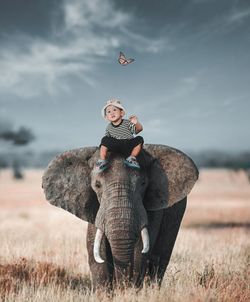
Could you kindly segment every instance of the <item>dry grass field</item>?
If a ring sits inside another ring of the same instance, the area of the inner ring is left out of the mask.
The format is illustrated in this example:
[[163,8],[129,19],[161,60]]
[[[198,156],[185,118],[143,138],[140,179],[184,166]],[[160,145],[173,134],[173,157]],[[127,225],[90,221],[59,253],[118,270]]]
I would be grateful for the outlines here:
[[185,216],[164,281],[160,290],[145,284],[142,290],[138,292],[134,289],[116,290],[111,296],[102,292],[92,293],[90,289],[90,279],[85,242],[86,230],[86,223],[78,219],[62,210],[54,208],[46,203],[41,187],[41,180],[42,170],[26,170],[24,180],[13,180],[10,170],[0,170],[0,301],[103,301],[136,301],[140,302],[175,301],[250,301],[250,182],[243,171],[223,170],[201,170],[199,180],[189,197],[187,210]]

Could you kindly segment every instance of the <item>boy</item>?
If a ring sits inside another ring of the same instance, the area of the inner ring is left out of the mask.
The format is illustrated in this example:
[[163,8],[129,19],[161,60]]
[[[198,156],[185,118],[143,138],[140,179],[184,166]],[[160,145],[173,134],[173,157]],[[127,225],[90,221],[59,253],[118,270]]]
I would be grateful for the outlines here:
[[119,153],[125,156],[127,158],[123,161],[127,166],[136,169],[140,169],[140,165],[137,161],[136,156],[140,153],[144,141],[142,137],[138,136],[134,137],[134,134],[137,134],[143,130],[142,126],[139,122],[137,117],[133,115],[128,120],[123,118],[125,115],[125,110],[120,101],[112,99],[107,101],[106,105],[102,108],[102,116],[110,122],[107,127],[105,135],[102,139],[100,147],[100,159],[96,163],[94,171],[98,174],[108,168],[107,152],[109,151]]

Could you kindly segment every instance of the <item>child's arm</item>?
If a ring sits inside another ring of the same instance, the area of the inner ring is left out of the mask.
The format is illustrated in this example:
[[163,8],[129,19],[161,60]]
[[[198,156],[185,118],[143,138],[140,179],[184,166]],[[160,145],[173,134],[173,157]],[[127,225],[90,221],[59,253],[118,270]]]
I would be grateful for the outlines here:
[[141,123],[139,123],[137,116],[133,115],[129,117],[130,122],[134,124],[135,126],[135,130],[136,134],[137,134],[143,130],[143,125],[142,127]]

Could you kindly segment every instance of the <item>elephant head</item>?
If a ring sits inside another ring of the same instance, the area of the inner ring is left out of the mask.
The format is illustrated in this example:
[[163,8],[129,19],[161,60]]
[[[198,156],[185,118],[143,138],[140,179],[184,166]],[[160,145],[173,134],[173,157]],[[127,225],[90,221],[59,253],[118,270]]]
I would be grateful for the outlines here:
[[97,262],[103,262],[99,254],[99,249],[102,236],[104,233],[110,244],[115,263],[119,263],[126,266],[132,262],[134,251],[134,247],[140,233],[143,244],[142,253],[147,253],[149,249],[149,238],[147,228],[147,213],[143,204],[143,200],[145,195],[149,180],[145,170],[138,171],[133,169],[128,168],[124,165],[123,160],[119,155],[111,155],[109,159],[110,161],[110,167],[104,172],[99,174],[91,173],[91,186],[97,197],[100,204],[95,220],[95,225],[97,228],[94,247],[94,256]]
[[141,170],[131,169],[125,166],[121,157],[116,154],[109,154],[110,168],[98,175],[93,172],[94,163],[98,159],[99,151],[96,147],[77,149],[60,154],[49,165],[43,176],[43,187],[48,201],[55,206],[60,207],[72,213],[78,217],[95,225],[97,230],[94,242],[94,255],[96,262],[102,263],[104,261],[101,257],[99,251],[103,234],[108,239],[112,253],[116,275],[118,279],[119,272],[133,265],[134,248],[137,241],[141,239],[143,244],[142,253],[148,253],[150,241],[147,229],[148,221],[147,211],[156,211],[164,209],[183,199],[191,190],[198,177],[198,171],[195,165],[189,157],[180,151],[163,145],[145,145],[140,157]]

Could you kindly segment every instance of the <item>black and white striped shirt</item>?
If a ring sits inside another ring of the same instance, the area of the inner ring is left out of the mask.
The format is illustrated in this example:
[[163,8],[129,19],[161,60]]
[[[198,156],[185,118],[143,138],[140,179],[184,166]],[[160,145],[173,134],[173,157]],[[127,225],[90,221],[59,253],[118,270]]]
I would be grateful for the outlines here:
[[105,135],[109,137],[112,137],[118,139],[132,139],[136,133],[135,130],[135,124],[126,119],[122,119],[122,122],[118,125],[114,125],[111,123],[108,124]]

